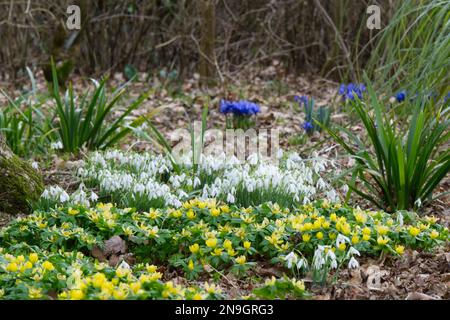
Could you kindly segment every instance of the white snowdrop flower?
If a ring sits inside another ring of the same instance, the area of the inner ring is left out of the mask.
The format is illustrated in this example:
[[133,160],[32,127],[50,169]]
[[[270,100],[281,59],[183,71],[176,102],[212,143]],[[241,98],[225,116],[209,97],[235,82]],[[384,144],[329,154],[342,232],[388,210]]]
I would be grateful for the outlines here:
[[64,191],[63,190],[59,196],[59,199],[61,203],[68,202],[70,200],[70,196]]
[[341,234],[338,234],[338,235],[336,239],[336,247],[339,248],[340,244],[345,243],[345,242],[350,243],[350,239],[347,237]]
[[357,260],[353,257],[352,257],[349,262],[348,267],[348,269],[354,269],[359,268],[359,264]]
[[287,262],[287,266],[290,270],[291,269],[293,264],[295,265],[297,263],[298,259],[297,255],[293,252],[291,252],[283,259]]
[[326,194],[327,199],[331,201],[332,202],[336,202],[340,199],[339,198],[335,190],[333,189],[331,190],[329,190]]
[[183,199],[188,197],[188,194],[184,191],[183,190],[179,190],[178,195],[179,198]]
[[337,269],[337,261],[336,260],[332,260],[330,265],[332,269]]
[[46,199],[50,199],[49,189],[48,191],[48,189],[45,189],[41,195],[42,198]]
[[360,252],[356,249],[354,247],[350,247],[350,248],[347,254],[349,256],[355,255],[360,256]]
[[59,142],[55,142],[51,143],[50,147],[52,148],[50,149],[57,150],[63,149],[63,145],[61,141],[57,141]]
[[33,163],[32,161],[31,167],[36,170],[40,169],[39,168],[39,164],[35,161]]
[[345,195],[349,190],[349,188],[347,184],[344,184],[341,188],[342,191]]
[[403,226],[404,222],[403,215],[401,212],[397,212],[397,223],[401,226]]
[[193,185],[194,187],[195,188],[201,184],[201,183],[200,179],[196,176],[194,179]]
[[308,263],[306,259],[304,258],[300,258],[297,264],[297,269],[305,268],[306,270],[308,267]]
[[325,263],[326,262],[324,258],[324,248],[320,246],[315,250],[315,251],[313,259],[313,266],[316,270],[320,270]]
[[97,194],[92,191],[91,193],[90,200],[94,202],[96,202],[98,199],[99,198]]
[[326,253],[326,258],[332,260],[330,261],[334,261],[336,260],[336,256],[334,252],[332,250],[328,250],[327,255]]
[[422,202],[420,198],[418,198],[414,203],[414,205],[418,208],[420,208],[422,206]]
[[90,79],[94,84],[97,89],[100,85],[100,84],[96,79],[92,78],[90,78]]
[[135,185],[134,188],[134,192],[139,193],[144,193],[145,191],[145,186],[143,184],[139,183]]
[[122,260],[122,261],[118,267],[117,269],[122,269],[131,270],[131,266],[124,260]]
[[248,158],[248,162],[251,164],[249,165],[255,166],[258,162],[258,155],[254,153],[255,154],[251,154]]
[[320,190],[325,190],[327,188],[327,184],[325,182],[322,178],[319,178],[316,185],[318,186],[316,187]]
[[277,151],[277,159],[281,159],[283,156],[283,151],[280,147]]
[[313,265],[316,270],[318,270],[322,269],[323,265],[325,265],[325,259],[321,256],[313,260]]
[[227,202],[232,203],[236,202],[235,201],[235,197],[230,193],[228,193],[227,198]]

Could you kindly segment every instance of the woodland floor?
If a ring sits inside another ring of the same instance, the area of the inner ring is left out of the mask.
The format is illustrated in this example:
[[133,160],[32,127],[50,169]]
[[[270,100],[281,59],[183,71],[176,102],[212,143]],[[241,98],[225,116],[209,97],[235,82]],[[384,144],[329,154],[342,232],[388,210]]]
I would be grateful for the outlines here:
[[[201,109],[208,95],[211,100],[210,115],[208,119],[208,127],[224,128],[224,116],[218,112],[218,102],[222,97],[239,98],[239,93],[244,93],[246,98],[261,104],[261,114],[258,118],[258,128],[280,128],[280,140],[284,149],[294,150],[303,155],[309,155],[313,150],[326,157],[336,159],[342,169],[352,166],[352,160],[338,156],[341,148],[331,140],[316,135],[300,145],[289,144],[289,138],[301,132],[301,124],[303,120],[303,112],[293,109],[293,95],[307,95],[315,97],[317,105],[332,105],[336,97],[337,83],[320,78],[287,76],[277,81],[276,67],[271,67],[257,74],[249,75],[244,82],[237,81],[225,89],[220,87],[208,91],[200,90],[195,76],[187,80],[177,88],[183,93],[178,98],[168,93],[168,89],[160,85],[155,92],[134,115],[144,114],[156,107],[165,106],[168,107],[152,120],[157,128],[166,134],[178,128],[186,128],[190,119],[200,119]],[[311,279],[303,279],[312,295],[312,299],[450,299],[450,244],[432,253],[412,251],[406,251],[403,257],[397,259],[385,258],[376,259],[368,258],[360,258],[360,268],[351,271],[346,269],[341,271],[334,284],[323,287],[313,286]],[[50,185],[57,184],[69,191],[78,188],[79,183],[74,173],[80,159],[53,155],[51,159],[39,159],[46,184]],[[245,281],[237,279],[231,274],[227,274],[222,279],[221,287],[233,297],[237,297],[251,291],[254,285],[251,274]],[[424,208],[421,214],[436,216],[442,225],[450,227],[450,196],[435,201],[431,206]],[[344,111],[336,107],[332,113],[332,123],[349,124],[349,128],[356,134],[362,134],[362,127],[352,121]],[[146,150],[153,148],[147,143],[131,137],[122,143],[121,149]],[[282,271],[271,266],[258,263],[258,267],[253,272],[257,275],[267,277],[281,275]],[[134,82],[128,91],[130,99],[149,89],[149,85],[142,82]],[[181,283],[187,281],[173,272],[166,271],[163,277]],[[353,205],[370,209],[370,204],[361,199],[353,197]],[[121,74],[117,74],[110,81],[112,86],[125,82]],[[0,227],[8,223],[12,216],[0,213]],[[73,81],[79,86],[88,86],[88,80],[75,77]],[[450,180],[448,177],[440,186],[441,191],[450,190]],[[38,81],[38,89],[45,90],[46,82]],[[0,83],[6,91],[11,92],[7,87]],[[145,75],[140,76],[145,79]]]

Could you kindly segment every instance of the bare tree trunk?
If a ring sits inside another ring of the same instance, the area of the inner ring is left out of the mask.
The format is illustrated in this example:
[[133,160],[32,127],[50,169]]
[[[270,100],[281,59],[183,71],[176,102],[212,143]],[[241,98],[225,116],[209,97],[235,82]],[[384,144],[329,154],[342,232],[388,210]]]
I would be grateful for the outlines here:
[[200,53],[199,72],[202,85],[210,85],[213,81],[215,77],[215,7],[215,0],[199,0],[198,2],[200,7],[201,25]]
[[24,213],[29,212],[29,202],[37,200],[43,191],[44,187],[42,176],[26,162],[22,160],[14,154],[6,144],[4,137],[0,133],[0,211],[11,214]]

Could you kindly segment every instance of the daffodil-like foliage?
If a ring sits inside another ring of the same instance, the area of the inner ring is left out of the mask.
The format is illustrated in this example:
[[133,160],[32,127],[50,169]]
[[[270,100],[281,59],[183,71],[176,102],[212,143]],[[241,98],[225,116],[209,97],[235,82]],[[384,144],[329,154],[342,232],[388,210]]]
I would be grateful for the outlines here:
[[[286,268],[287,274],[311,272],[315,268],[327,266],[327,259],[320,260],[320,252],[329,252],[326,257],[332,256],[331,263],[340,266],[349,261],[348,268],[357,267],[357,260],[352,256],[361,254],[378,255],[382,252],[396,256],[401,255],[408,248],[419,248],[428,250],[449,239],[449,232],[432,217],[421,219],[410,213],[399,212],[396,217],[382,212],[365,211],[323,201],[288,209],[272,203],[246,208],[225,205],[214,200],[202,201],[195,199],[184,203],[180,208],[153,209],[148,212],[138,212],[131,208],[120,209],[111,204],[99,204],[92,208],[84,207],[64,207],[35,213],[25,218],[17,219],[0,232],[0,244],[4,249],[0,261],[0,283],[6,297],[33,296],[27,286],[36,290],[42,289],[41,295],[48,295],[50,291],[62,297],[83,298],[120,298],[122,294],[131,298],[183,298],[212,297],[196,289],[178,289],[172,294],[167,294],[167,285],[157,279],[149,284],[138,280],[143,276],[156,277],[155,270],[145,273],[150,264],[168,263],[170,267],[178,269],[188,279],[194,279],[214,271],[230,271],[239,276],[247,275],[257,261],[268,261]],[[98,263],[93,259],[63,252],[82,252],[88,257],[94,245],[101,246],[113,236],[119,236],[127,242],[129,251],[134,254],[138,262],[127,271],[119,271]],[[45,265],[36,266],[31,259],[9,256],[5,253],[26,255],[37,246],[45,252],[43,259],[49,260],[59,272],[54,274],[57,280],[46,281]],[[291,283],[269,281],[266,285],[285,290],[294,286],[298,296],[299,283],[294,279]],[[110,290],[95,286],[93,278],[100,271],[113,286]],[[258,291],[263,296],[278,294],[266,288]],[[23,285],[17,285],[13,279],[23,279]],[[67,279],[72,274],[80,279]],[[69,271],[71,266],[78,271]],[[116,272],[128,273],[122,276]]]

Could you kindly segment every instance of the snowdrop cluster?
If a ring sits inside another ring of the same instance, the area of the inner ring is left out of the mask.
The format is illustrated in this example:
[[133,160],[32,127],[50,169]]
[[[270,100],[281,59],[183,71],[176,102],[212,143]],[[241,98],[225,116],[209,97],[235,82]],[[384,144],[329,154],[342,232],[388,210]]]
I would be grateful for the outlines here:
[[295,153],[288,155],[281,160],[278,165],[265,161],[255,154],[249,156],[246,161],[241,161],[234,156],[230,157],[224,154],[201,156],[195,171],[192,164],[192,156],[187,154],[180,158],[178,164],[181,170],[175,171],[173,165],[167,156],[144,153],[128,153],[120,151],[94,152],[87,160],[84,166],[78,170],[78,174],[87,185],[99,188],[101,194],[111,196],[114,200],[129,206],[144,207],[150,205],[156,207],[169,206],[178,207],[193,194],[202,199],[216,198],[231,204],[250,205],[256,205],[266,201],[272,201],[284,204],[303,203],[310,203],[319,195],[325,195],[332,203],[338,200],[337,192],[333,188],[321,175],[328,165],[328,161],[313,155],[313,159],[304,159]]
[[58,186],[49,186],[51,187],[45,189],[40,197],[45,200],[51,200],[58,201],[61,203],[65,203],[69,201],[70,200],[70,196],[68,194],[65,190]]
[[90,208],[91,203],[95,203],[98,199],[96,192],[86,190],[84,184],[81,184],[78,189],[70,195],[63,189],[59,186],[51,186],[45,189],[41,196],[40,200],[37,206],[41,208],[47,208],[54,205],[59,203],[71,205],[82,205]]

